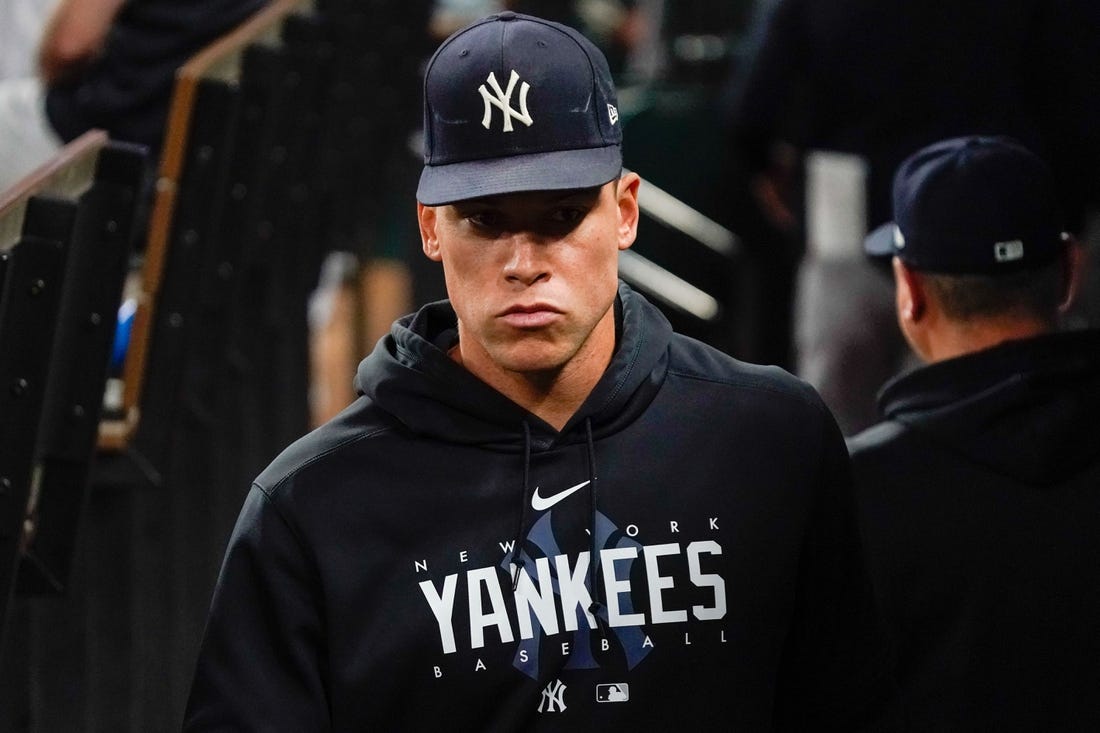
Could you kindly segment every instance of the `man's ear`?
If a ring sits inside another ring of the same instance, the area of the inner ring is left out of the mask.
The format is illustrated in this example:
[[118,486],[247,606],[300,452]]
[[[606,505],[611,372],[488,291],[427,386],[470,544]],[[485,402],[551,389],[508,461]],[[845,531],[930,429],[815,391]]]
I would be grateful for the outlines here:
[[618,210],[619,214],[618,245],[619,250],[626,250],[633,244],[636,238],[640,212],[638,201],[638,196],[641,180],[637,173],[627,172],[619,179],[616,190]]
[[1063,233],[1063,249],[1061,257],[1063,278],[1062,300],[1059,306],[1059,312],[1066,313],[1076,300],[1086,266],[1088,254],[1079,241],[1072,234]]
[[895,284],[897,313],[899,320],[908,322],[917,323],[925,314],[927,302],[923,282],[919,273],[906,266],[898,257],[894,257],[892,263]]
[[914,353],[924,362],[932,361],[930,339],[934,330],[936,319],[936,312],[930,306],[923,276],[903,263],[898,257],[894,257],[892,263],[896,295],[896,312],[898,324],[903,336]]
[[436,230],[437,220],[437,212],[436,207],[426,206],[417,202],[417,213],[420,232],[422,239],[422,248],[425,255],[430,259],[436,262],[441,262],[441,257],[439,243]]

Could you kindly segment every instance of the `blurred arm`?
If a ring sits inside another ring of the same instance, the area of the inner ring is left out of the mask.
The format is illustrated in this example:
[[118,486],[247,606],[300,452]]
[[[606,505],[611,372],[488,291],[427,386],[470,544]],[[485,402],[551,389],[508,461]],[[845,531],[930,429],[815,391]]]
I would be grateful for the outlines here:
[[100,54],[105,44],[108,33],[125,0],[61,0],[45,28],[39,50],[38,62],[40,75],[47,86],[74,78]]

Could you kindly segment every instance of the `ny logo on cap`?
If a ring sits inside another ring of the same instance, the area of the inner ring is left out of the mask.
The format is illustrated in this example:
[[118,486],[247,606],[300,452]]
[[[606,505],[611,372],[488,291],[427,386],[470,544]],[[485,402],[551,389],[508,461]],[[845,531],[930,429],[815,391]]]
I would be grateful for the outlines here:
[[478,89],[485,103],[482,124],[485,129],[490,129],[492,117],[492,107],[498,107],[503,112],[503,132],[513,132],[512,122],[513,118],[530,127],[534,122],[528,112],[527,105],[527,95],[531,86],[526,82],[522,82],[520,89],[520,110],[516,111],[511,105],[511,100],[516,84],[519,80],[519,74],[513,69],[506,90],[502,90],[493,72],[489,73],[486,81],[492,88],[496,96],[491,96],[484,83]]

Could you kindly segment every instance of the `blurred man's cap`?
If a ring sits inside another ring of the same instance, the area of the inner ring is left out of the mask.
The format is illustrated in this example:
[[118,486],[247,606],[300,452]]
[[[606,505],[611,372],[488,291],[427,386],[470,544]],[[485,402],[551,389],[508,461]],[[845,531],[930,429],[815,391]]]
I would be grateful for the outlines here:
[[455,33],[440,46],[427,66],[424,90],[424,165],[416,197],[424,205],[440,205],[467,199],[514,192],[590,188],[607,183],[620,175],[622,137],[615,90],[605,57],[589,40],[570,27],[529,16],[505,12],[485,18]]
[[914,153],[900,165],[893,180],[893,221],[878,228],[865,239],[865,253],[874,257],[896,257],[915,270],[947,274],[997,274],[1037,268],[1054,260],[1061,250],[1062,226],[1052,173],[1043,160],[1009,137],[960,137],[937,142]]

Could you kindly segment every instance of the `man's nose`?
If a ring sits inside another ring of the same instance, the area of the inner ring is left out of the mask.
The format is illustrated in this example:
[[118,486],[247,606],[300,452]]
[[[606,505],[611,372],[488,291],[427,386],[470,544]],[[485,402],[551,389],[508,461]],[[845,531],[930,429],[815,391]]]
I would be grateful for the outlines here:
[[536,235],[529,232],[516,232],[511,235],[508,245],[509,253],[504,269],[504,275],[509,282],[516,282],[529,285],[548,278],[550,274],[547,259],[547,245]]

